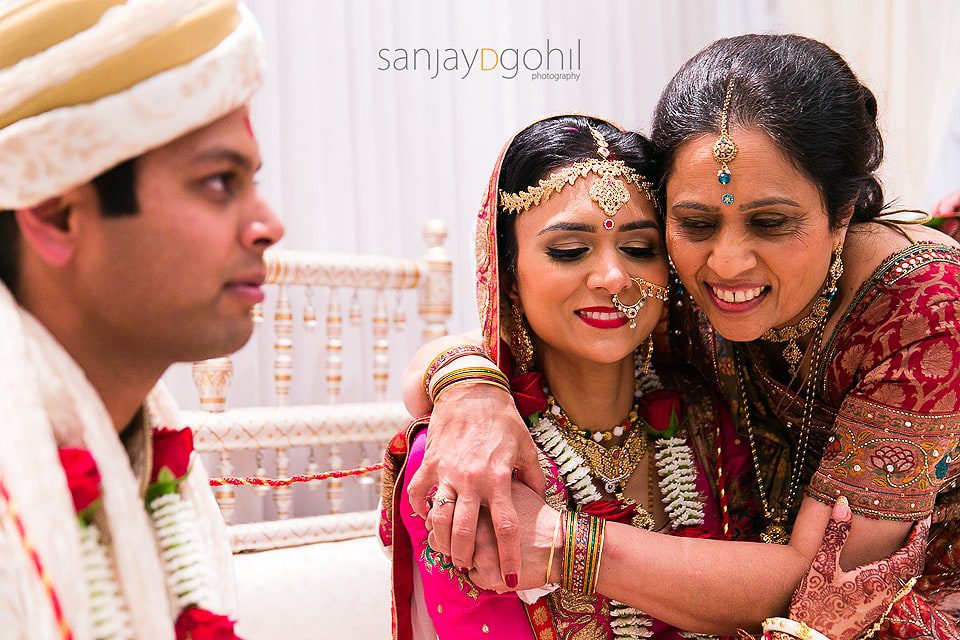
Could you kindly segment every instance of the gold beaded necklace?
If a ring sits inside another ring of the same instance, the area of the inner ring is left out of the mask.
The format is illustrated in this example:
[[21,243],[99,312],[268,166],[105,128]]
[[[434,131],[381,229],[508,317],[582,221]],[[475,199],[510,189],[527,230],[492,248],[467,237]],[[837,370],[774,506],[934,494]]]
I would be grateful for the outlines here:
[[[811,427],[814,402],[815,380],[822,356],[822,340],[825,324],[822,320],[814,333],[811,345],[810,368],[798,394],[803,396],[804,400],[797,451],[791,463],[786,499],[781,501],[777,507],[772,507],[766,492],[752,427],[750,410],[743,373],[744,366],[739,357],[735,354],[735,364],[739,397],[739,415],[742,427],[746,430],[763,511],[765,518],[769,521],[761,538],[764,542],[774,544],[785,544],[790,541],[786,526],[790,511],[794,505],[800,484]],[[787,422],[787,428],[792,429],[794,424]]]
[[777,343],[787,342],[783,355],[789,366],[789,371],[792,376],[796,376],[803,353],[796,341],[824,323],[832,302],[837,294],[837,283],[843,272],[843,265],[841,257],[844,243],[840,243],[834,251],[825,286],[814,302],[811,312],[796,324],[778,329],[770,328],[762,334],[761,339],[765,341]]
[[[544,414],[556,427],[561,437],[586,463],[594,477],[602,482],[606,491],[628,506],[633,506],[635,511],[632,521],[633,526],[651,530],[655,527],[655,519],[650,511],[624,494],[624,488],[646,456],[649,442],[646,430],[640,423],[638,402],[642,395],[641,380],[637,376],[634,387],[634,403],[627,418],[612,429],[592,432],[581,428],[572,421],[550,392],[546,389],[547,408]],[[648,457],[648,504],[653,508],[655,482],[652,478],[652,465]],[[622,444],[607,449],[602,443],[623,435],[627,435]]]

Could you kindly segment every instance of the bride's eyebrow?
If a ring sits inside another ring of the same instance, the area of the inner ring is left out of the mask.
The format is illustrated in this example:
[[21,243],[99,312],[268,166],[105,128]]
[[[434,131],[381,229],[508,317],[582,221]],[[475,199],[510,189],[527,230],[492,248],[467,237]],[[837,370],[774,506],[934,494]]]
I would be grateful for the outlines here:
[[557,231],[592,232],[596,232],[597,226],[585,223],[563,222],[557,222],[546,227],[539,231],[538,236]]

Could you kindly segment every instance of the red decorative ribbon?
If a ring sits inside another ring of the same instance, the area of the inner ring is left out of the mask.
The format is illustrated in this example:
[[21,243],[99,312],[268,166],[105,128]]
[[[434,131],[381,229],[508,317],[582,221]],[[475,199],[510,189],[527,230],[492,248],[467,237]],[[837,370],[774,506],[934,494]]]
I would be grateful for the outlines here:
[[246,476],[240,477],[219,477],[209,479],[210,486],[216,487],[225,485],[238,486],[267,486],[275,488],[285,487],[298,483],[305,483],[330,479],[361,476],[383,470],[382,462],[375,465],[347,470],[335,470],[314,474],[300,474],[284,479],[277,479]]

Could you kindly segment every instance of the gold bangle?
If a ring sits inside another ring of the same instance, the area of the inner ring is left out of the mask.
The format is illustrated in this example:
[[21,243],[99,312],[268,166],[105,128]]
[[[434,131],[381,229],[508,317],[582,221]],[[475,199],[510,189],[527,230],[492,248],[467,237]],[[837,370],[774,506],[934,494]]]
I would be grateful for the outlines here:
[[595,593],[596,584],[604,538],[605,520],[579,512],[570,512],[567,517],[563,561],[562,581],[561,587],[566,590],[585,595],[591,595]]
[[557,545],[557,540],[564,517],[564,512],[561,511],[558,516],[551,540],[550,552],[546,569],[546,575],[545,584],[551,584],[552,568],[554,557],[555,549]]
[[483,379],[471,378],[455,381],[446,385],[435,393],[434,398],[434,405],[441,395],[451,388],[465,384],[484,385],[490,385],[501,389],[508,393],[510,393],[509,389],[499,382]]
[[492,384],[501,387],[509,393],[509,385],[503,380],[494,376],[484,375],[479,375],[473,372],[466,371],[460,372],[458,371],[448,376],[446,375],[439,380],[434,386],[432,391],[433,395],[432,399],[435,403],[437,398],[448,388],[455,385],[465,383],[483,383]]
[[883,624],[895,605],[909,594],[918,579],[917,577],[913,577],[907,581],[887,607],[884,612],[880,617],[860,638],[860,640],[868,640],[873,637],[876,632],[879,631]]
[[434,375],[441,369],[448,364],[459,358],[470,355],[475,355],[490,359],[482,348],[472,345],[465,344],[453,347],[443,351],[431,360],[424,373],[422,381],[425,394],[429,397],[430,384]]
[[764,633],[776,634],[778,633],[787,635],[802,640],[831,640],[827,636],[803,623],[788,618],[776,617],[765,619],[763,625],[763,629]]
[[448,387],[465,382],[478,382],[485,381],[489,384],[494,384],[503,388],[509,393],[510,389],[509,382],[504,374],[498,369],[490,367],[475,366],[456,369],[440,376],[433,384],[431,392],[433,403]]

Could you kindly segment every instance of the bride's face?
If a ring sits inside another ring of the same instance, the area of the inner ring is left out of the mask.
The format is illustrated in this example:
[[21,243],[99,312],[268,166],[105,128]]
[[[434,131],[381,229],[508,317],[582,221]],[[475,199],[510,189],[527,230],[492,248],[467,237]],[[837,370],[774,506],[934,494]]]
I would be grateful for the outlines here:
[[661,247],[661,238],[653,204],[633,186],[629,186],[630,198],[613,217],[614,228],[608,231],[602,226],[606,215],[589,196],[589,188],[595,178],[592,174],[555,194],[548,200],[519,215],[515,226],[517,242],[517,279],[510,296],[519,303],[537,339],[543,358],[549,358],[551,351],[565,358],[581,358],[594,362],[618,362],[633,352],[651,333],[661,315],[663,303],[649,297],[636,318],[636,327],[631,329],[627,317],[613,306],[612,296],[617,293],[621,302],[628,305],[639,299],[639,289],[629,278],[638,277],[662,286],[667,285],[667,266]]

